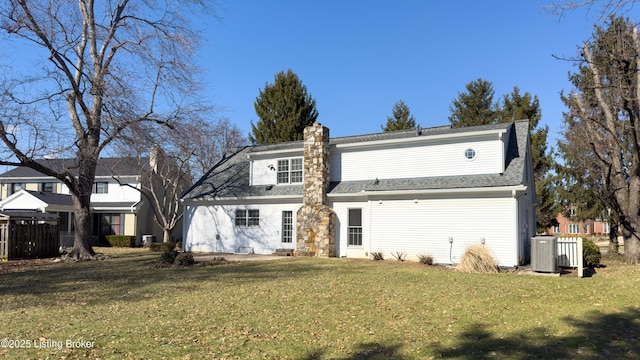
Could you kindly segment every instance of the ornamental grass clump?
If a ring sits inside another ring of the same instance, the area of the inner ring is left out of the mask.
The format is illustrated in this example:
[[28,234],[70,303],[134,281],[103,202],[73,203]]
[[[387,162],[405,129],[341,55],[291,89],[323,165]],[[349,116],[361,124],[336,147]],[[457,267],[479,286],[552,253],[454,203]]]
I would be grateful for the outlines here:
[[497,263],[489,251],[482,245],[470,245],[462,256],[460,263],[456,266],[456,270],[460,272],[473,273],[498,273],[498,267]]

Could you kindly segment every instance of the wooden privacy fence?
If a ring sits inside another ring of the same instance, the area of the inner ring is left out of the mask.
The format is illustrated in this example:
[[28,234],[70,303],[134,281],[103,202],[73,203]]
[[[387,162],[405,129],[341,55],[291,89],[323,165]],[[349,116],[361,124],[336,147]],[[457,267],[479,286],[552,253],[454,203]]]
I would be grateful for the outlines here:
[[0,259],[44,258],[57,256],[59,253],[59,236],[58,225],[48,224],[18,224],[11,223],[7,224],[0,224]]

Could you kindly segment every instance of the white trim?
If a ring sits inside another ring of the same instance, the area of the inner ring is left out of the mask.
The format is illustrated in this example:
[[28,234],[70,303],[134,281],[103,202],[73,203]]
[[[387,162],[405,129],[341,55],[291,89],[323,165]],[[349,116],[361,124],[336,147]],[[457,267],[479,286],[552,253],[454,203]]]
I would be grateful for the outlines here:
[[460,138],[466,138],[477,137],[494,134],[498,136],[498,140],[502,138],[502,134],[507,132],[507,129],[499,129],[495,130],[486,130],[471,132],[464,132],[444,134],[434,135],[424,135],[406,138],[394,139],[388,139],[368,141],[331,145],[331,147],[340,148],[366,147],[387,144],[409,143],[426,141],[425,142],[437,140]]
[[477,188],[463,188],[441,189],[431,189],[409,190],[397,190],[375,191],[362,191],[354,193],[338,193],[334,194],[330,193],[327,196],[332,198],[343,197],[386,195],[408,195],[431,194],[465,193],[481,193],[504,192],[512,192],[512,196],[516,197],[518,192],[527,191],[528,187],[524,185],[518,185],[514,186],[487,187]]
[[[515,186],[486,187],[478,188],[464,188],[442,189],[401,190],[373,191],[363,191],[352,193],[330,193],[326,196],[330,198],[353,197],[385,196],[389,195],[419,195],[424,194],[429,195],[438,194],[489,193],[510,192],[514,198],[520,193],[528,190],[528,187],[524,185],[517,185]],[[186,205],[199,205],[207,203],[211,204],[218,203],[237,202],[271,200],[282,200],[303,199],[303,194],[298,195],[266,196],[225,197],[213,199],[180,199]]]

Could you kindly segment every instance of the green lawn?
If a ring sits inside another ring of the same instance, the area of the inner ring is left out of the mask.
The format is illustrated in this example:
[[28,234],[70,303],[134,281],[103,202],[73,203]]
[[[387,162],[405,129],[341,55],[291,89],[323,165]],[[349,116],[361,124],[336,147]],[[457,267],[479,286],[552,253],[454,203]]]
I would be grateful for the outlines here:
[[[474,359],[512,359],[545,358],[591,359],[640,358],[640,268],[606,260],[591,278],[528,276],[505,273],[490,275],[461,274],[448,269],[394,261],[375,262],[340,259],[291,258],[273,261],[244,262],[193,268],[154,268],[148,264],[160,255],[137,249],[123,251],[99,249],[112,255],[108,260],[73,263],[29,262],[18,265],[14,262],[0,264],[0,339],[12,340],[8,344],[32,347],[19,349],[0,347],[0,358],[110,358],[315,359],[418,359],[441,358]],[[89,342],[89,348],[67,348],[67,342]]]

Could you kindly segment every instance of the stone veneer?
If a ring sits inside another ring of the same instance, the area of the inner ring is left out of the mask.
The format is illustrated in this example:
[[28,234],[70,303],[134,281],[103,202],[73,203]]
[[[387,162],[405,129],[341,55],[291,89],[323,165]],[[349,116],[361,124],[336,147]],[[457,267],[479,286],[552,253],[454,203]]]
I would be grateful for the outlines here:
[[318,123],[314,124],[305,128],[303,137],[304,141],[303,169],[304,173],[303,184],[303,205],[297,212],[296,237],[296,254],[303,255],[325,257],[336,257],[336,226],[337,220],[335,212],[328,206],[327,191],[330,183],[329,170],[329,129]]

